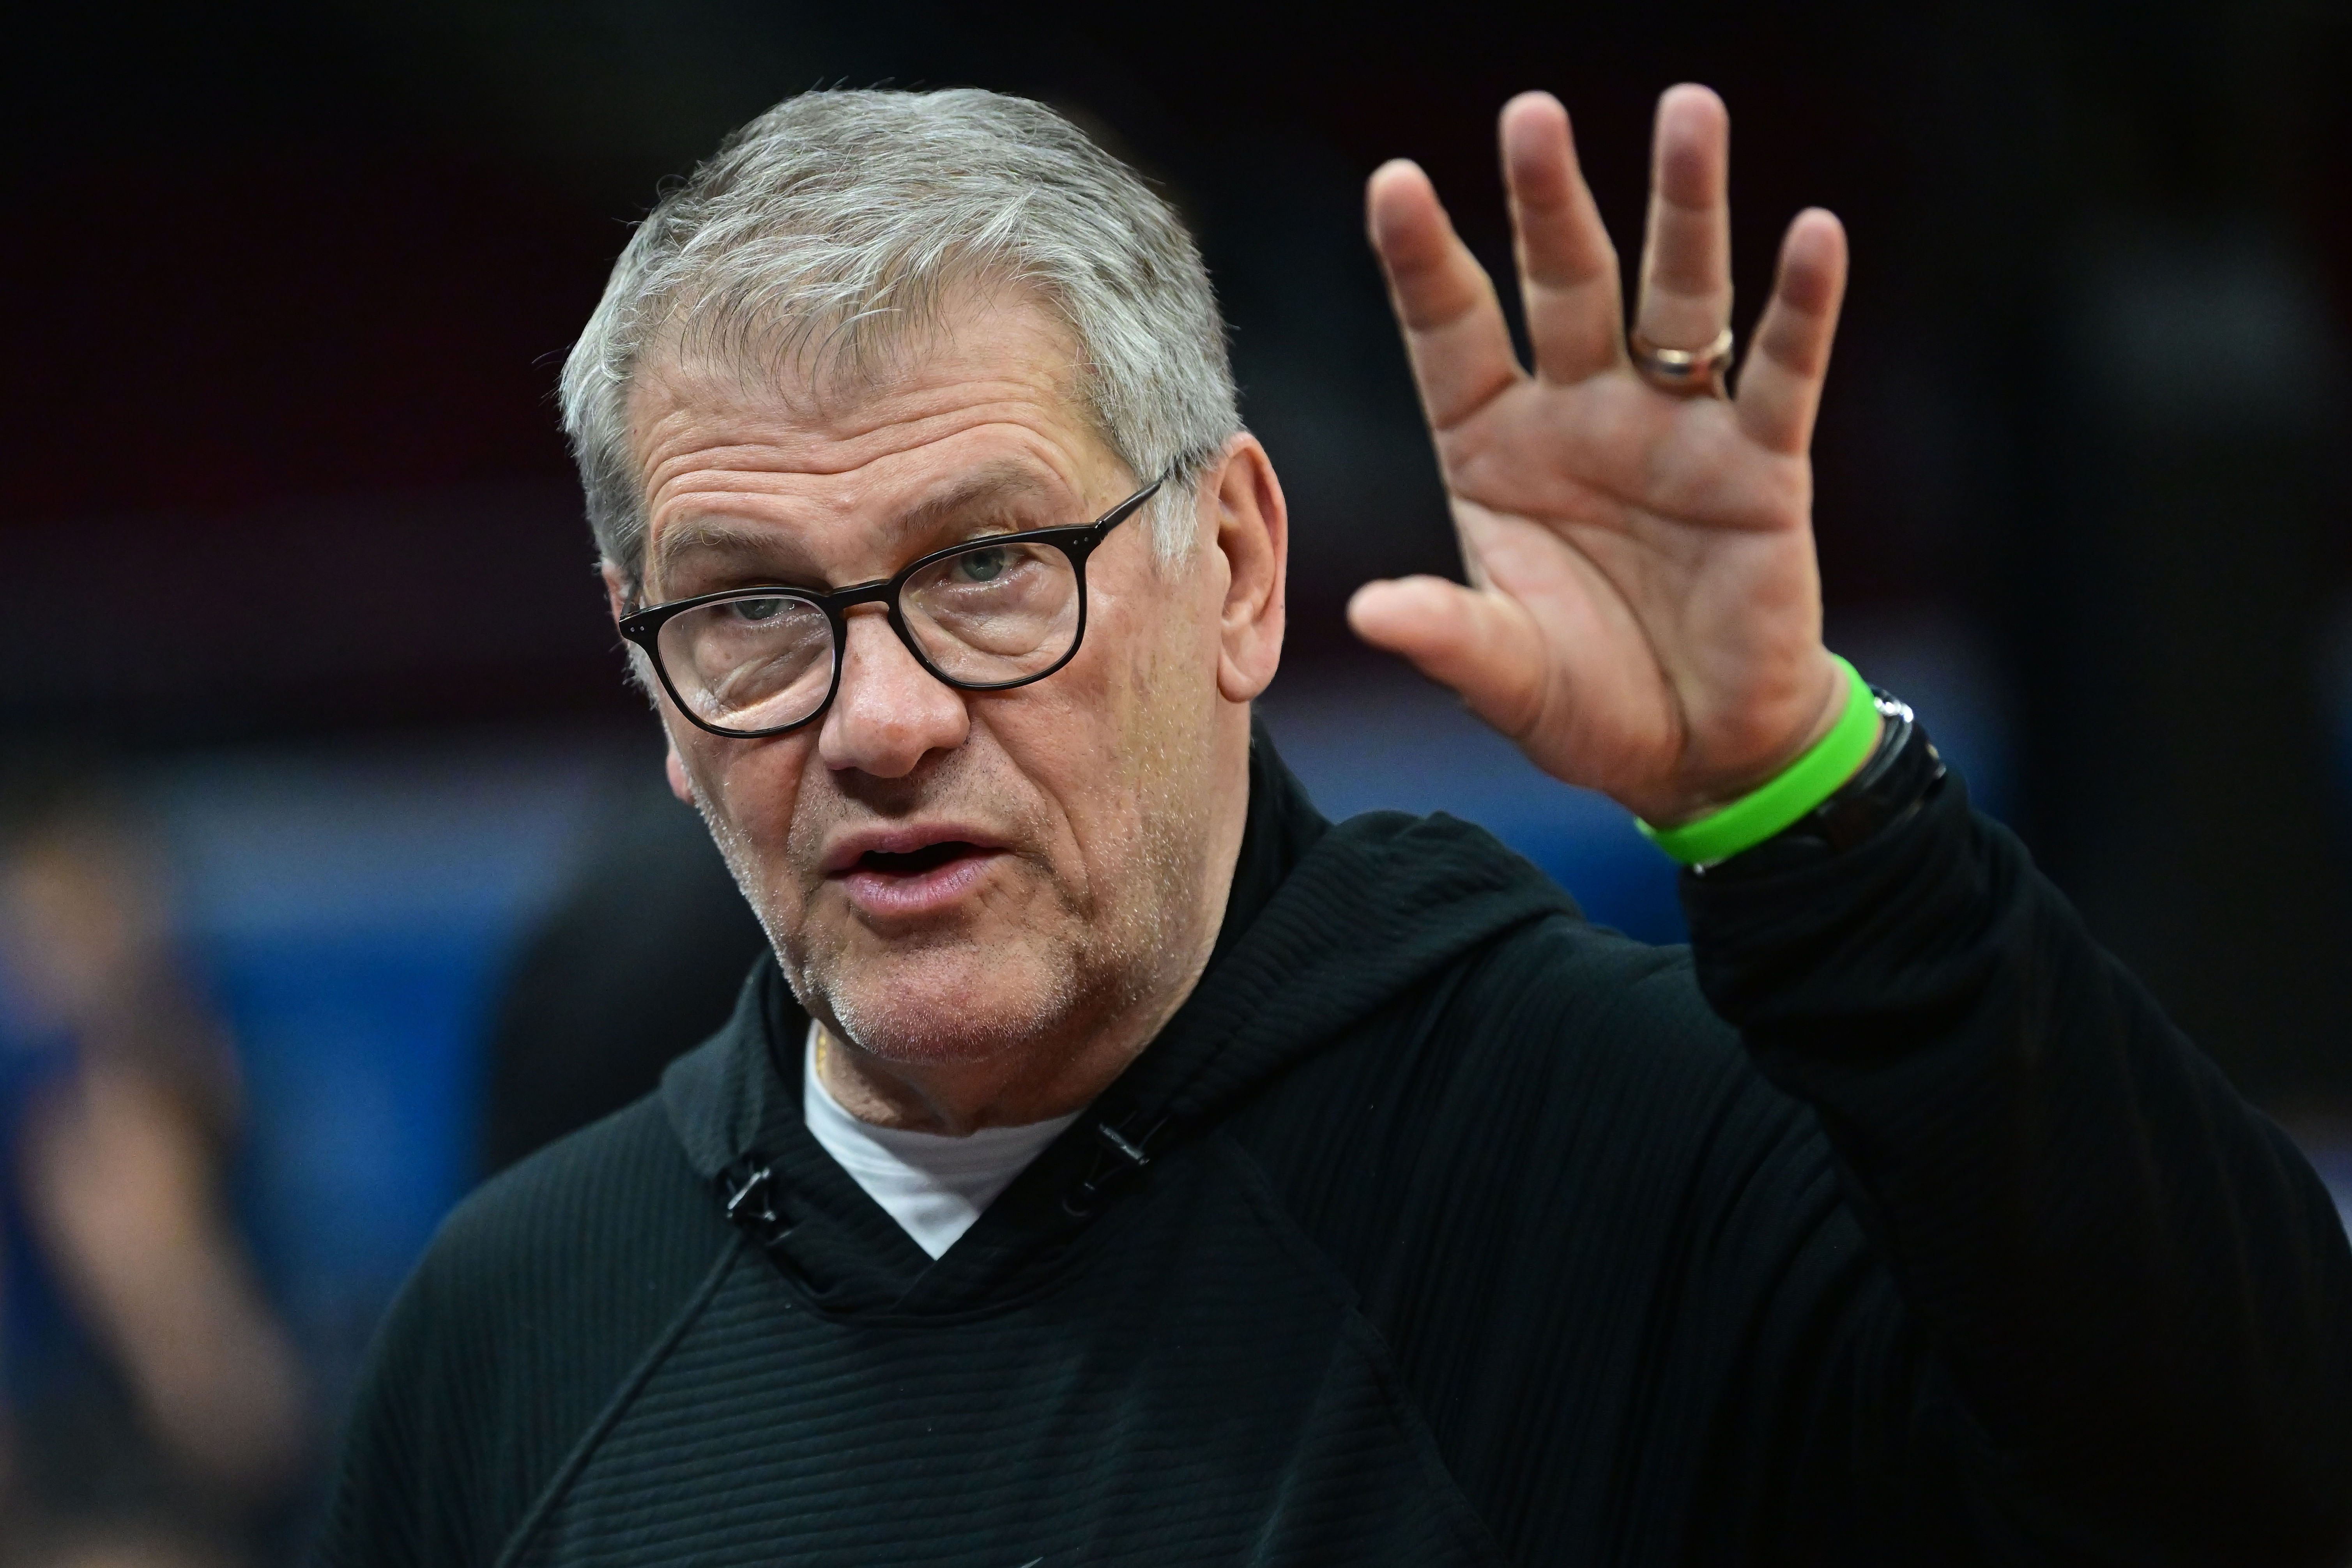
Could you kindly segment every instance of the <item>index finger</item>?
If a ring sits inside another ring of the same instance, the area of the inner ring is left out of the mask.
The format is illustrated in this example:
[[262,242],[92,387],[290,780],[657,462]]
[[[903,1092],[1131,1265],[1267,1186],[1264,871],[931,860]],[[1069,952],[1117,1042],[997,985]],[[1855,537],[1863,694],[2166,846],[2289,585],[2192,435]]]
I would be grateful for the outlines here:
[[1625,363],[1622,293],[1617,258],[1577,160],[1568,114],[1557,98],[1531,91],[1516,97],[1504,110],[1499,131],[1517,243],[1521,292],[1537,372],[1549,382],[1571,383]]
[[1460,422],[1522,377],[1493,282],[1454,231],[1424,172],[1408,161],[1395,160],[1377,170],[1368,184],[1368,225],[1372,243],[1383,266],[1425,408],[1433,427],[1442,432]]

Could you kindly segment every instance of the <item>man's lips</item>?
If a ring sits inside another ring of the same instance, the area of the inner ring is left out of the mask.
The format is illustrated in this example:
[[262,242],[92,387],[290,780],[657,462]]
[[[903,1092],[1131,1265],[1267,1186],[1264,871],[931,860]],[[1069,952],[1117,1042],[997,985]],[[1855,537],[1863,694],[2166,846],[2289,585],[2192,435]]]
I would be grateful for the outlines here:
[[869,915],[883,917],[914,916],[940,910],[961,900],[979,884],[1006,851],[976,830],[961,825],[940,825],[924,827],[875,830],[851,835],[830,849],[822,863],[825,877],[839,883],[853,903]]
[[916,861],[946,859],[957,854],[990,854],[1004,849],[1001,841],[975,825],[950,821],[892,826],[874,826],[845,834],[826,846],[818,869],[826,877],[837,877],[856,869],[920,869]]

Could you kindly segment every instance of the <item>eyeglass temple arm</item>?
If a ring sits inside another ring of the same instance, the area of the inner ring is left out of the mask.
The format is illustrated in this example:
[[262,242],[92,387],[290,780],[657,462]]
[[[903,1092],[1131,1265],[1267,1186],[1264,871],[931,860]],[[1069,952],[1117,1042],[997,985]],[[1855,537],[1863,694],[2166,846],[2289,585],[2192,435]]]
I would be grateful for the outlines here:
[[1131,516],[1165,487],[1171,476],[1163,475],[1144,487],[1115,507],[1090,527],[1091,542],[1098,543],[1113,528]]

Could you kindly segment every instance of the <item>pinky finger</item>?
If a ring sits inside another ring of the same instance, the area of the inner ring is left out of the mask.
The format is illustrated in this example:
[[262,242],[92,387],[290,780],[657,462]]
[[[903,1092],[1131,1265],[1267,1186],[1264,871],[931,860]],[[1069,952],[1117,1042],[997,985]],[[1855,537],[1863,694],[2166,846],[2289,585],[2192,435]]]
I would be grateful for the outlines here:
[[1749,438],[1770,449],[1793,456],[1805,452],[1814,426],[1846,281],[1848,258],[1845,233],[1836,217],[1815,207],[1798,215],[1783,241],[1773,294],[1758,325],[1752,348],[1739,376],[1736,406],[1741,427]]

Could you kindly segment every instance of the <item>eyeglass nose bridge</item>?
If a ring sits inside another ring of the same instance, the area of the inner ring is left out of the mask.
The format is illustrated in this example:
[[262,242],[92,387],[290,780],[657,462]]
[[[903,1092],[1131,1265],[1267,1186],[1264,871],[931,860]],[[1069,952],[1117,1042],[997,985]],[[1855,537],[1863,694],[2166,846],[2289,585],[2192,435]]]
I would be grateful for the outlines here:
[[908,572],[895,576],[855,584],[828,593],[822,605],[830,623],[835,650],[833,678],[824,703],[803,724],[813,723],[824,716],[837,702],[849,660],[851,611],[870,604],[881,605],[889,629],[900,647],[924,676],[954,692],[968,689],[937,668],[905,619],[900,595]]

